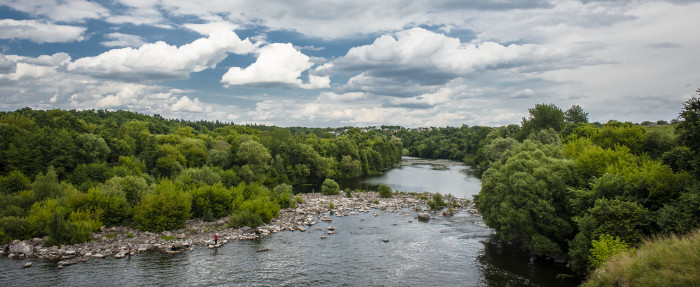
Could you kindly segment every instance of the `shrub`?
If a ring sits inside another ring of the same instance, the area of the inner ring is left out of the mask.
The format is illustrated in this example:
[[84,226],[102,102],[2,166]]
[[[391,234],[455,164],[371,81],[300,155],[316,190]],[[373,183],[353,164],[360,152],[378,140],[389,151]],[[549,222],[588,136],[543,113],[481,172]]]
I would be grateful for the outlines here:
[[204,221],[212,221],[217,218],[221,218],[231,213],[231,202],[233,199],[231,192],[221,184],[217,184],[212,186],[202,186],[191,191],[192,203],[191,209],[192,213],[192,216],[198,218],[204,218],[207,211],[211,213],[211,217]]
[[338,195],[340,190],[338,183],[332,179],[328,178],[322,183],[321,189],[323,195]]
[[228,225],[231,228],[239,228],[244,226],[248,226],[254,228],[258,226],[263,224],[261,217],[257,214],[247,210],[241,210],[234,213],[231,218]]
[[331,209],[331,210],[335,208],[335,206],[333,202],[330,202],[329,205],[329,209]]
[[589,262],[592,268],[596,268],[600,266],[608,260],[613,256],[617,254],[621,253],[628,249],[628,245],[618,237],[614,237],[608,234],[600,234],[599,240],[595,240],[591,241],[592,247],[590,251]]
[[380,184],[377,190],[379,194],[380,197],[385,198],[391,198],[393,193],[391,188],[387,185],[385,184]]
[[345,192],[346,197],[348,198],[352,198],[352,191],[350,189],[346,189]]
[[431,208],[429,209],[438,210],[446,206],[446,204],[443,200],[443,198],[441,194],[439,193],[435,193],[434,195],[433,193],[432,200],[427,200],[427,205]]
[[154,232],[159,232],[183,227],[186,221],[190,218],[191,202],[189,195],[178,189],[175,184],[168,180],[163,180],[155,189],[153,193],[145,195],[140,204],[134,208],[134,222],[139,229]]
[[300,196],[295,196],[294,199],[297,204],[301,204],[305,202],[304,201],[302,197]]

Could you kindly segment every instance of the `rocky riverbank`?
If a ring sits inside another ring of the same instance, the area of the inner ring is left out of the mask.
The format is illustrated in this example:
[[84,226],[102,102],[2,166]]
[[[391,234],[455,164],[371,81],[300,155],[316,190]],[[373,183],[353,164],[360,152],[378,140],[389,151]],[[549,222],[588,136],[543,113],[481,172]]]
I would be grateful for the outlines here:
[[[104,258],[108,257],[123,258],[147,251],[158,251],[170,253],[179,253],[197,247],[217,248],[231,241],[258,239],[280,231],[306,231],[306,229],[320,221],[332,221],[333,217],[357,215],[361,212],[371,212],[375,215],[382,212],[404,212],[408,210],[418,212],[416,218],[423,221],[431,219],[425,205],[428,195],[396,194],[391,198],[380,198],[376,192],[357,192],[350,198],[339,196],[327,196],[316,193],[302,194],[303,203],[297,204],[297,208],[281,210],[279,216],[268,224],[255,228],[245,227],[236,229],[226,228],[227,219],[223,218],[213,222],[205,222],[199,219],[187,221],[185,228],[157,233],[142,231],[127,227],[102,228],[99,232],[93,233],[93,241],[73,245],[48,247],[43,245],[44,239],[38,238],[20,241],[16,240],[6,245],[0,250],[0,254],[15,259],[30,257],[55,261],[58,268],[89,260],[93,258]],[[451,216],[454,211],[463,209],[471,213],[476,213],[474,206],[464,200],[445,196],[444,201],[452,204],[452,209],[446,209],[439,213],[433,212],[432,216]],[[215,245],[214,234],[219,237]],[[328,234],[334,234],[333,230],[329,230]]]

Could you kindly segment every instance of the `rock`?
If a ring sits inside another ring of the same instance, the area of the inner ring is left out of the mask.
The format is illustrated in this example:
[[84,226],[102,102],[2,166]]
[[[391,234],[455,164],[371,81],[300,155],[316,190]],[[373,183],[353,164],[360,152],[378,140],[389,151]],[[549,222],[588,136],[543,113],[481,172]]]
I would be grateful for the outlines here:
[[58,265],[57,268],[60,269],[64,269],[64,266],[62,265]]
[[175,238],[180,239],[185,239],[186,237],[184,233],[178,233],[180,234],[176,234],[175,237]]
[[[10,244],[9,251],[10,253],[25,254],[23,255],[31,254],[33,250],[33,246],[26,241],[21,241],[15,240],[11,246]],[[15,241],[17,241],[16,245]]]
[[253,228],[246,226],[245,226],[240,229],[240,230],[242,234],[250,233],[254,233],[255,232]]
[[385,238],[386,239],[383,239],[384,244],[385,243],[388,243],[389,241],[389,240]]
[[100,253],[95,253],[97,254],[93,254],[92,257],[97,258],[102,258],[106,257],[104,254]]
[[454,215],[454,213],[453,212],[449,210],[446,210],[442,212],[442,215],[446,217],[450,217]]
[[322,236],[319,238],[324,239],[328,238],[326,237],[328,236]]
[[297,229],[302,232],[305,232],[306,230],[306,229],[300,226],[297,228]]
[[429,221],[431,219],[429,215],[430,214],[425,213],[421,213],[419,214],[418,214],[416,218],[420,221]]
[[331,231],[335,230],[335,227],[334,226],[330,226],[326,228]]
[[100,227],[100,231],[103,232],[105,232],[107,229],[104,225]]
[[327,234],[331,235],[336,233],[333,231],[329,231],[328,230]]
[[76,251],[73,249],[68,249],[63,253],[68,256],[75,255],[76,255]]
[[328,216],[325,216],[321,218],[322,221],[331,222],[332,222],[332,218]]
[[32,266],[32,262],[28,262],[24,264],[23,267],[23,268],[27,268]]
[[38,246],[43,244],[44,240],[41,238],[32,238],[30,241],[33,246]]
[[271,251],[271,249],[258,249],[257,252],[264,252]]

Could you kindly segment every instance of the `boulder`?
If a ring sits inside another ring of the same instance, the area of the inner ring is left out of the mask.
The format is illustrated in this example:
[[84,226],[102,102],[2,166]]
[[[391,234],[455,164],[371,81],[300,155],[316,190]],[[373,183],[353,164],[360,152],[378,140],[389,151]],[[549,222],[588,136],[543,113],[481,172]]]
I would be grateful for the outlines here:
[[26,241],[19,241],[15,240],[17,241],[13,241],[13,243],[9,248],[9,252],[12,253],[23,254],[28,255],[26,254],[31,254],[33,250],[33,246]]
[[453,212],[449,210],[446,210],[442,212],[442,215],[446,217],[450,217],[454,215],[454,212]]
[[429,214],[425,213],[422,213],[418,214],[416,218],[420,221],[429,221],[431,219]]
[[240,230],[242,234],[250,233],[254,233],[256,231],[252,228],[247,226],[245,226],[240,229]]
[[24,264],[23,267],[23,268],[27,268],[32,266],[32,262],[28,262]]

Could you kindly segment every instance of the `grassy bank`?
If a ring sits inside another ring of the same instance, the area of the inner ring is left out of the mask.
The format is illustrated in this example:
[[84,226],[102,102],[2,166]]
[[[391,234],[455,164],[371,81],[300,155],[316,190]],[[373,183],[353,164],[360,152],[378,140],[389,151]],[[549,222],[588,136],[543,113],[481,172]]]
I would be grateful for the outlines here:
[[700,286],[700,229],[686,236],[680,237],[675,236],[651,239],[638,248],[634,249],[613,257],[605,264],[591,273],[590,279],[581,286]]

